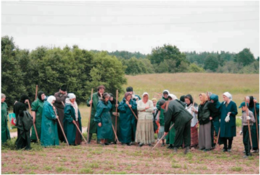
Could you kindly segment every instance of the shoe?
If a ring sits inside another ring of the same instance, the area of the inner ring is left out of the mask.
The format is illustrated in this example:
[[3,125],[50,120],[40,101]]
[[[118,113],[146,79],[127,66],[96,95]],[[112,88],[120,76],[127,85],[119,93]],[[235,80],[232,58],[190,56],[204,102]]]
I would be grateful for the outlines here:
[[253,150],[253,153],[258,153],[258,150]]
[[184,153],[185,154],[187,154],[189,151],[190,153],[190,151],[189,147],[186,147]]
[[128,146],[131,146],[131,144],[129,143],[125,144]]
[[161,147],[164,147],[165,145],[165,143],[163,143],[162,142]]
[[228,150],[224,148],[223,151],[223,152],[227,152]]
[[173,149],[175,147],[171,144],[166,148],[171,149]]
[[114,141],[113,144],[117,144],[117,141]]
[[242,157],[245,159],[248,159],[248,156],[246,155]]
[[202,149],[202,151],[206,149],[204,148],[200,148],[201,151]]
[[229,152],[231,152],[231,149],[226,150]]
[[104,142],[104,145],[108,145],[110,144],[106,142],[105,144]]
[[141,147],[145,144],[141,143],[140,142],[139,147]]
[[147,145],[151,147],[152,145],[153,144],[149,144]]
[[175,150],[172,152],[177,153],[177,147],[172,148]]

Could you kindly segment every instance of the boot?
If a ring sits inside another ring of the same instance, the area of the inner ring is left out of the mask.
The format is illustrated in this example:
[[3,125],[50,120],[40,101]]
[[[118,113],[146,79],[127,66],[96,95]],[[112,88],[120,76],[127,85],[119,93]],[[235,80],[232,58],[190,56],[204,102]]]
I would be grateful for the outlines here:
[[92,135],[92,133],[89,134],[88,143],[92,142],[91,141]]

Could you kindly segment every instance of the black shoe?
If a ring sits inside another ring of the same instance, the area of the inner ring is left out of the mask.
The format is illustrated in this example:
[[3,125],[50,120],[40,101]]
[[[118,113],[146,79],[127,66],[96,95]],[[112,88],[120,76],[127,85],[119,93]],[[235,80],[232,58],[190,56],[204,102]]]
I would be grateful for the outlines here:
[[223,152],[227,152],[228,150],[224,148],[223,151]]
[[202,151],[206,149],[204,148],[199,149]]
[[145,144],[141,143],[140,142],[139,147],[141,147]]
[[171,144],[166,148],[171,149],[173,149],[175,147]]
[[131,144],[129,143],[125,144],[128,146],[131,146]]

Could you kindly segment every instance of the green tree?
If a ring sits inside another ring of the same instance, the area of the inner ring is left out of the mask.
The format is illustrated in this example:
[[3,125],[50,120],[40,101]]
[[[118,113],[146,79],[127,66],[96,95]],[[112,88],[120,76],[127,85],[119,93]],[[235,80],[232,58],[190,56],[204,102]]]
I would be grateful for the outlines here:
[[251,49],[246,48],[244,49],[237,54],[236,53],[235,60],[237,63],[240,63],[244,66],[248,65],[255,61],[254,57],[250,50]]
[[211,55],[207,56],[207,57],[205,61],[204,68],[205,70],[209,70],[213,72],[215,72],[217,70],[218,66],[218,59],[216,55]]

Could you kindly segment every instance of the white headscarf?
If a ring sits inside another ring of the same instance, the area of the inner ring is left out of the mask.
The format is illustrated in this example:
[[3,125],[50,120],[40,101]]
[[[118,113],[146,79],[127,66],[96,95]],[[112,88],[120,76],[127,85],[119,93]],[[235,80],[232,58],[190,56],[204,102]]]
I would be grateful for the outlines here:
[[178,99],[177,98],[174,94],[169,94],[170,97],[174,100]]
[[232,100],[232,96],[229,92],[226,92],[222,94],[224,95],[230,99],[231,100]]
[[69,93],[68,95],[69,99],[75,99],[76,97],[77,96],[73,93]]
[[53,96],[49,96],[47,99],[47,103],[48,102],[53,106],[52,102],[57,99]]
[[145,95],[148,95],[149,98],[149,94],[146,92],[145,91],[142,95],[143,98]]
[[69,93],[68,96],[67,100],[66,98],[66,103],[70,104],[73,108],[74,108],[76,121],[78,121],[78,106],[76,101],[75,100],[73,104],[70,100],[72,99],[76,99],[76,95],[73,93]]

